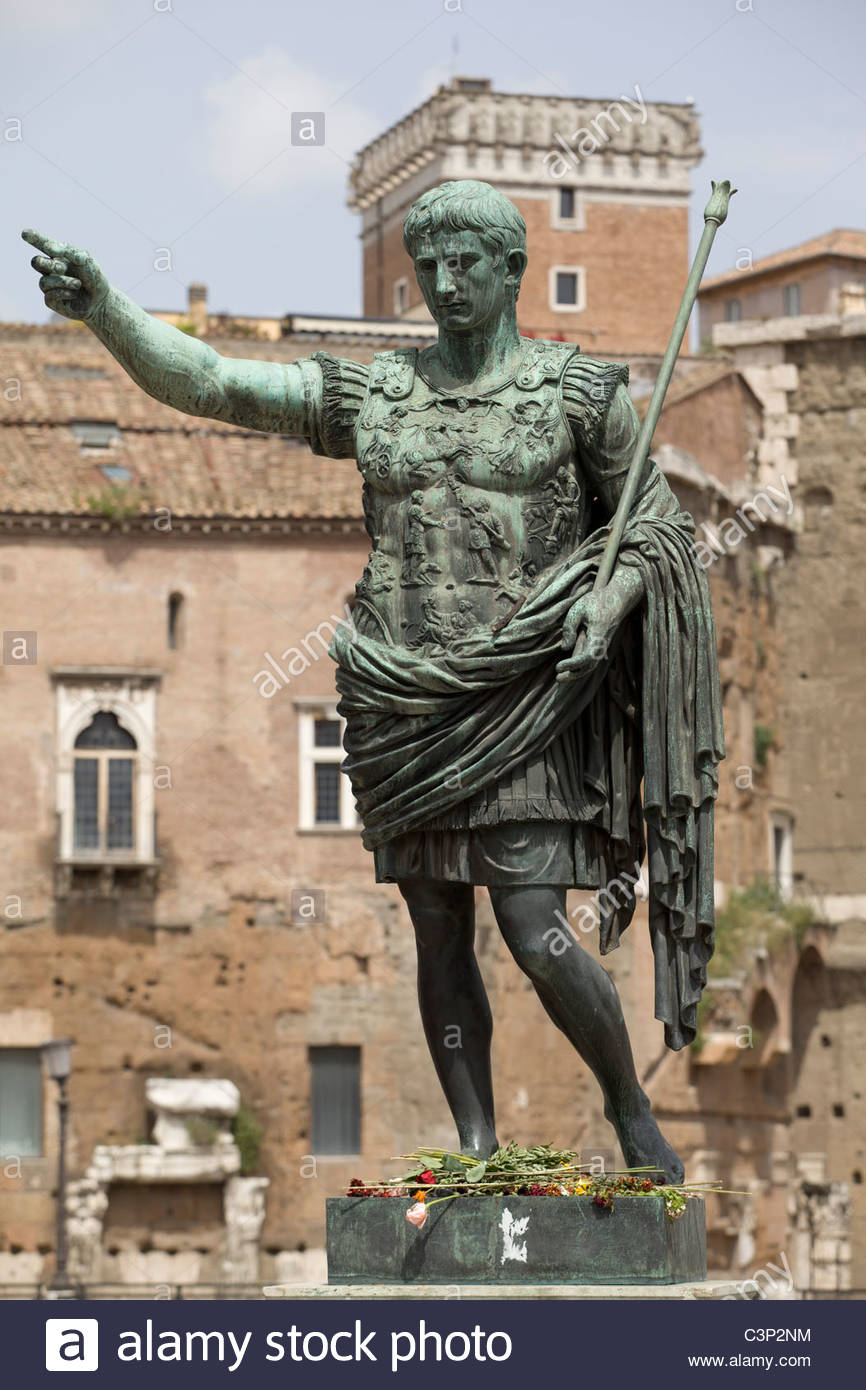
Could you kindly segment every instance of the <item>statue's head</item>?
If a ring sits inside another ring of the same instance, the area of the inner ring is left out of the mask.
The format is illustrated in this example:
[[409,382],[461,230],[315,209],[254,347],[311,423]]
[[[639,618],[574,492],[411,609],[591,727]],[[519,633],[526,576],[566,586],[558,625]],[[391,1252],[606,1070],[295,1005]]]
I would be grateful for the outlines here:
[[507,312],[513,312],[526,262],[526,224],[518,209],[506,196],[487,183],[474,180],[461,180],[444,183],[422,195],[411,207],[403,227],[403,244],[414,262],[417,279],[430,312],[441,327],[451,332],[469,331],[497,321]]

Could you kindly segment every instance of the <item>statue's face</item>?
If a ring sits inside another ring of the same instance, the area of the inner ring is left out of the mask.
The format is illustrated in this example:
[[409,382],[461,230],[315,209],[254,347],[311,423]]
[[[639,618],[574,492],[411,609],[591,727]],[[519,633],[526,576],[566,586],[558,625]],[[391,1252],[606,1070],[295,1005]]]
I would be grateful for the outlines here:
[[414,263],[418,283],[430,312],[440,327],[451,332],[467,332],[496,322],[513,299],[515,276],[506,259],[499,259],[474,231],[464,230],[454,232],[445,230],[430,237],[423,237],[416,246]]

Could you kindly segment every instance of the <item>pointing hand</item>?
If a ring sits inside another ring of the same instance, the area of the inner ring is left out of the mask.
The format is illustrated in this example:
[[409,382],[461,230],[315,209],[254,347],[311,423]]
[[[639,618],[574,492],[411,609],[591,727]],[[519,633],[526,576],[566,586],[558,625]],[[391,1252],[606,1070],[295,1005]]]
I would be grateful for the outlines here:
[[74,320],[85,320],[93,314],[104,301],[110,288],[106,277],[88,253],[28,229],[22,232],[22,238],[43,253],[32,258],[31,266],[40,273],[39,286],[44,295],[46,305],[56,313]]

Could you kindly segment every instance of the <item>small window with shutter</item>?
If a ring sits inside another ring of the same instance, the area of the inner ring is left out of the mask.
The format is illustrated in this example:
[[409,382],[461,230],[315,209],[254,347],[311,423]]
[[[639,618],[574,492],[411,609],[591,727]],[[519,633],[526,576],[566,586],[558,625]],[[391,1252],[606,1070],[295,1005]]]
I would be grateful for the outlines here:
[[32,1157],[41,1155],[43,1151],[42,1108],[42,1076],[41,1055],[39,1049],[15,1048],[1,1048],[0,1053],[0,1156]]
[[315,1155],[341,1155],[358,1154],[361,1150],[361,1049],[357,1046],[315,1046],[308,1049],[311,1075],[312,1149]]

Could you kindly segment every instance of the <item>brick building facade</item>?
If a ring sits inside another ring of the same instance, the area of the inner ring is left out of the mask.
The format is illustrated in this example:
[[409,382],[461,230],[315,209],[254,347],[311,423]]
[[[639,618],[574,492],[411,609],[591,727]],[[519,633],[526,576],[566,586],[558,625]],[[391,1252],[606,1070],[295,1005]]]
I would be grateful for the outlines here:
[[698,121],[692,105],[645,103],[637,95],[607,102],[497,93],[487,80],[458,78],[359,152],[352,170],[350,205],[360,211],[364,314],[371,317],[427,315],[402,243],[402,222],[414,198],[447,179],[474,178],[493,183],[517,204],[527,223],[529,263],[518,302],[518,320],[523,333],[581,342],[585,351],[606,354],[664,351],[688,270],[688,211],[690,172],[700,157]]
[[699,298],[700,329],[702,341],[710,343],[716,325],[746,321],[773,321],[783,316],[846,315],[866,312],[866,231],[858,229],[836,229],[799,245],[753,261],[743,248],[743,259],[738,268],[707,277],[702,283]]

